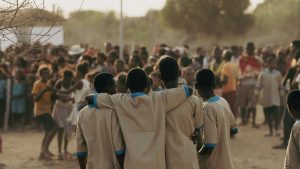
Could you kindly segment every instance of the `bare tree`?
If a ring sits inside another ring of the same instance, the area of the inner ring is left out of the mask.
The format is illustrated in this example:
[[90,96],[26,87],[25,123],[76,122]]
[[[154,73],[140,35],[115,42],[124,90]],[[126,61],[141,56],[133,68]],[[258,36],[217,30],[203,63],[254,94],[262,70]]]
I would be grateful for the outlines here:
[[[60,12],[59,8],[55,9],[51,12],[45,11],[45,5],[44,0],[0,0],[0,34],[1,38],[12,42],[13,44],[24,43],[24,42],[29,43],[36,41],[46,38],[43,43],[51,38],[55,33],[50,34],[48,33],[52,31],[53,27],[58,25],[65,21]],[[34,26],[46,26],[44,30],[39,33],[32,33],[31,31]],[[18,38],[16,40],[11,38],[10,35],[14,35]],[[56,32],[62,31],[61,29]]]

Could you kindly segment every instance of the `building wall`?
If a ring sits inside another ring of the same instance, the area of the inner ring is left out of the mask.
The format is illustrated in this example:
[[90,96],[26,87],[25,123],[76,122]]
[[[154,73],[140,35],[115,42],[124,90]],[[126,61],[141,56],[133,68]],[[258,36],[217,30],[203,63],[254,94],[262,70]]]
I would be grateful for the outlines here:
[[19,42],[28,42],[32,43],[36,41],[38,41],[44,44],[49,43],[53,44],[54,45],[60,45],[64,44],[64,31],[62,26],[56,26],[52,27],[48,26],[37,26],[35,27],[29,27],[19,28],[18,31],[17,35],[11,32],[14,32],[6,30],[8,31],[3,32],[2,36],[0,36],[0,48],[2,51],[4,50],[11,45],[16,44]]

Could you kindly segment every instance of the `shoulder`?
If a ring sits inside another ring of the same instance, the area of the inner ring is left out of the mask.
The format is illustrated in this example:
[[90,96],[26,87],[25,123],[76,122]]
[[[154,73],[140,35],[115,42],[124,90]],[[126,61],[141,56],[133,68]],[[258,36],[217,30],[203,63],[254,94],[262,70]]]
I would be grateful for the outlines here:
[[97,109],[93,107],[89,106],[85,106],[82,110],[80,110],[78,117],[78,121],[82,121],[84,118],[85,117],[89,116],[92,114],[90,113],[95,113],[100,111],[100,109]]
[[41,85],[41,81],[39,80],[38,80],[34,82],[34,86],[36,86]]
[[204,102],[203,105],[203,109],[205,113],[209,113],[213,111],[215,106],[214,103]]
[[201,103],[202,105],[203,101],[202,98],[200,98],[194,95],[191,96],[186,99],[190,102],[191,102],[195,104],[197,104]]
[[294,133],[295,133],[299,134],[300,137],[300,123],[299,121],[294,124],[292,129]]

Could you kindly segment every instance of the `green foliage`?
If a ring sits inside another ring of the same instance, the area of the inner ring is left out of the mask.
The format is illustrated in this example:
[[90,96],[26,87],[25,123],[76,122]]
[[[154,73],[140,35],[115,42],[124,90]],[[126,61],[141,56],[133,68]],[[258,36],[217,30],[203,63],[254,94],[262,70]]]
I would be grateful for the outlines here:
[[215,37],[220,37],[226,34],[234,35],[238,35],[243,33],[251,27],[253,23],[252,16],[244,13],[244,11],[248,8],[249,4],[249,0],[188,0],[167,0],[166,6],[162,9],[162,15],[166,24],[171,27],[175,29],[183,30],[188,33],[190,32],[195,33],[199,33],[204,34]]
[[[166,6],[160,11],[155,10],[149,11],[144,17],[124,17],[124,37],[125,43],[131,47],[137,44],[147,46],[150,51],[154,44],[166,43],[173,46],[178,45],[189,44],[192,48],[200,45],[204,47],[210,47],[217,44],[229,45],[234,44],[242,45],[249,41],[253,41],[259,45],[283,45],[287,44],[292,40],[300,37],[300,9],[300,0],[267,0],[262,4],[251,14],[244,14],[245,9],[249,7],[249,0],[167,0]],[[69,19],[65,25],[65,40],[66,44],[71,45],[81,43],[87,43],[95,47],[99,48],[103,47],[104,42],[110,41],[114,44],[118,44],[119,38],[119,17],[113,12],[106,13],[94,11],[79,11],[71,14]]]
[[268,41],[275,42],[278,44],[286,44],[290,41],[294,39],[299,38],[300,34],[300,30],[298,29],[300,26],[300,0],[266,0],[263,4],[259,5],[254,12],[255,20],[255,26],[251,32],[251,34],[255,34],[258,37],[260,37],[260,41],[264,44],[268,43]]
[[[94,11],[82,11],[78,12],[71,13],[70,18],[64,26],[65,28],[65,38],[66,44],[70,45],[82,43],[87,43],[93,46],[98,47],[103,47],[104,42],[111,42],[114,44],[118,44],[119,40],[119,20],[113,12],[105,13]],[[179,38],[179,33],[161,26],[161,21],[159,11],[153,11],[148,12],[145,17],[124,17],[124,37],[125,43],[132,47],[137,44],[148,46],[151,50],[152,45],[162,43],[160,42],[165,42],[169,44],[173,44],[175,38]]]

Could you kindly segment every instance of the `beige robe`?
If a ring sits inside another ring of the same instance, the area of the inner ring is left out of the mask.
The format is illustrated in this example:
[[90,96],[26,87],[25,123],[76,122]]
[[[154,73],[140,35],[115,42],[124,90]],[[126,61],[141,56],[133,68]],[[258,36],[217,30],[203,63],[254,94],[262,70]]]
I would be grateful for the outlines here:
[[[233,169],[234,167],[230,150],[230,130],[236,127],[236,120],[226,100],[221,97],[216,96],[210,99],[205,103],[204,108],[204,146],[210,147],[214,147],[213,151],[210,155],[208,165],[208,169]],[[201,160],[200,163],[201,165]]]
[[86,169],[120,169],[120,166],[115,155],[120,154],[124,154],[125,150],[123,138],[119,125],[116,113],[111,109],[98,109],[92,108],[87,106],[80,112],[77,126],[76,137],[76,151],[78,156],[82,156],[87,155],[87,164]]
[[170,111],[186,100],[188,94],[186,88],[175,88],[177,89],[172,89],[161,92],[153,92],[147,95],[141,93],[109,95],[107,94],[99,94],[95,97],[94,103],[97,103],[96,107],[102,108],[104,107],[116,110],[125,141],[126,147],[124,166],[125,169],[166,169],[165,152],[165,137],[166,133],[165,112]]
[[284,169],[299,169],[300,167],[300,120],[297,120],[292,129],[288,145],[287,149],[286,154],[284,165]]
[[203,105],[202,100],[195,96],[190,96],[187,100],[171,111],[167,112],[166,123],[167,130],[166,135],[166,155],[167,169],[199,169],[198,158],[197,153],[196,146],[191,139],[192,134],[193,135],[195,128],[202,127],[204,119],[203,114]]

